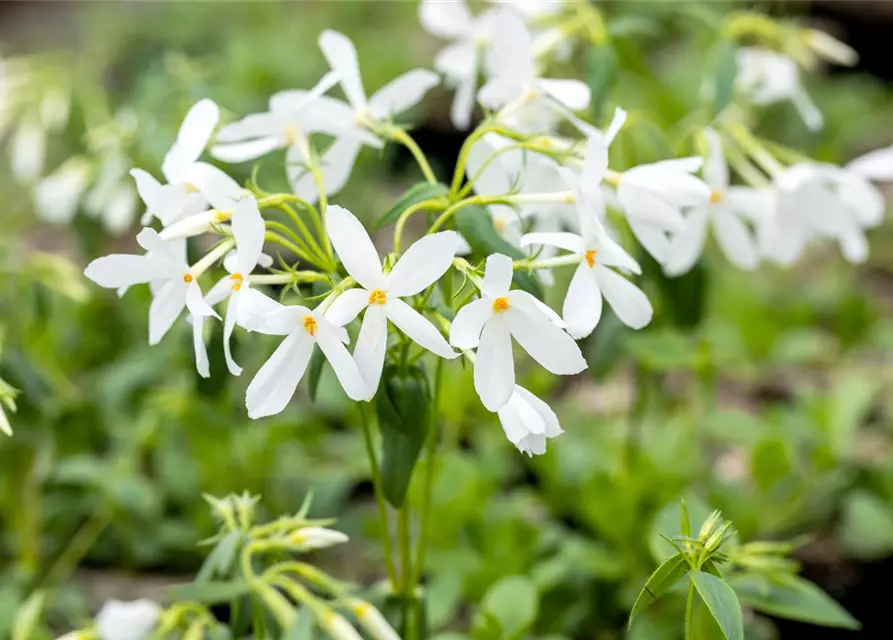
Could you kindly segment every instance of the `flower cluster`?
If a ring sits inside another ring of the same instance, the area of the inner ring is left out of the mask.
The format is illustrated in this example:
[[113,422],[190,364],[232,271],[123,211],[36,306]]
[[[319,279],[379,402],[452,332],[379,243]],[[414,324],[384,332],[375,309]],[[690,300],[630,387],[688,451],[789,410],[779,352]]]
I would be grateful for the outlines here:
[[[123,291],[136,284],[150,285],[149,341],[157,344],[185,310],[193,328],[196,363],[201,376],[210,375],[203,326],[223,315],[223,346],[227,367],[234,376],[242,372],[229,347],[235,328],[282,337],[282,342],[249,383],[245,403],[252,419],[277,414],[288,405],[318,346],[349,398],[363,403],[376,396],[388,361],[404,368],[429,354],[474,363],[474,385],[485,408],[497,414],[510,441],[527,454],[543,454],[547,440],[562,432],[553,410],[515,382],[514,341],[546,371],[572,376],[588,366],[576,341],[590,335],[599,323],[605,301],[624,324],[637,330],[649,324],[653,313],[648,297],[630,278],[643,272],[635,256],[647,252],[671,276],[683,274],[699,261],[710,228],[719,248],[737,268],[753,270],[763,261],[790,265],[810,246],[829,239],[839,244],[846,259],[860,262],[868,256],[865,232],[883,219],[883,200],[871,181],[893,179],[893,149],[879,151],[837,168],[767,146],[735,115],[747,108],[790,98],[811,126],[819,126],[821,117],[800,86],[797,63],[780,52],[740,49],[737,102],[687,139],[692,155],[614,170],[611,146],[624,132],[627,115],[620,107],[603,130],[581,116],[590,104],[590,89],[580,80],[550,77],[544,71],[600,25],[601,16],[587,3],[549,3],[549,11],[530,11],[531,3],[502,4],[474,17],[463,2],[423,1],[420,5],[421,24],[436,36],[450,41],[430,70],[412,69],[367,97],[355,48],[345,35],[327,29],[319,38],[319,48],[332,69],[310,90],[286,90],[271,96],[268,110],[219,127],[219,109],[208,99],[193,106],[161,168],[164,184],[142,169],[131,170],[147,213],[137,239],[144,254],[103,256],[87,266],[86,275],[101,286]],[[328,202],[344,187],[362,147],[380,148],[390,141],[407,147],[427,181],[397,214],[393,250],[382,258],[362,222],[347,209]],[[460,129],[471,125],[477,99],[486,115],[463,145],[450,187],[440,184],[420,149],[395,118],[415,107],[441,80],[456,91],[451,117]],[[212,158],[231,163],[255,160],[281,148],[292,193],[268,194],[253,180],[243,188],[224,171],[200,159],[207,147]],[[535,295],[540,285],[553,283],[552,270],[574,267],[559,316]],[[436,215],[424,236],[402,251],[401,242],[407,220],[422,210]],[[188,262],[185,240],[200,235],[217,239],[198,261]],[[225,272],[210,288],[201,282],[220,262]],[[264,251],[266,244],[278,244],[280,269]],[[270,297],[270,286],[283,287],[279,301]],[[345,101],[327,94],[339,84]]]

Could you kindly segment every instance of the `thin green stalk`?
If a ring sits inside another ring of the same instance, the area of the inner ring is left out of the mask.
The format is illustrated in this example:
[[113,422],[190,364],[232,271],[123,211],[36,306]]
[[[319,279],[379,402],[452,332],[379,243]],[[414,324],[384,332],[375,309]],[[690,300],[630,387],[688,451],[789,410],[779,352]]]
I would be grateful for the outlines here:
[[694,609],[695,589],[694,584],[690,579],[686,606],[685,627],[685,640],[694,640]]
[[268,220],[265,222],[267,229],[278,232],[291,241],[309,255],[318,255],[317,252],[313,251],[307,243],[290,228],[288,226],[277,221],[272,221]]
[[325,250],[326,254],[330,259],[334,260],[333,252],[330,238],[325,231],[325,222],[327,206],[327,196],[324,178],[320,164],[318,154],[313,150],[309,154],[310,169],[317,187],[319,207],[319,215],[314,216],[314,223]]
[[[303,234],[309,247],[321,256],[325,255],[321,246],[317,240],[310,231],[303,219],[288,204],[282,203],[276,206],[276,207],[288,215],[297,228],[299,232]],[[318,220],[318,215],[315,210],[311,210],[314,221]]]
[[403,507],[398,511],[397,532],[400,555],[401,573],[401,585],[400,592],[406,598],[410,598],[412,594],[412,569],[411,562],[412,550],[410,524],[411,524],[410,512],[408,503],[404,503]]
[[467,162],[467,158],[474,143],[484,135],[493,130],[492,126],[485,123],[483,123],[470,134],[463,144],[458,157],[450,189],[450,194],[455,194],[459,193]]
[[380,521],[381,540],[383,553],[386,567],[393,591],[398,592],[399,583],[391,549],[390,534],[386,501],[384,497],[382,480],[373,442],[368,407],[363,403],[359,403],[359,408],[366,450],[369,461]]
[[274,231],[267,231],[265,234],[265,240],[271,242],[277,243],[290,251],[306,262],[322,268],[324,265],[318,264],[318,258],[309,255],[292,242]]
[[431,184],[437,184],[438,181],[425,155],[417,144],[407,132],[402,129],[396,128],[392,128],[389,132],[393,140],[403,145],[412,154],[416,161],[426,180]]
[[416,559],[412,581],[413,586],[418,584],[423,576],[430,529],[433,483],[435,468],[435,458],[439,437],[438,419],[439,413],[439,401],[441,396],[443,375],[443,359],[438,359],[435,369],[434,382],[434,391],[432,399],[432,406],[431,427],[425,444],[426,458],[425,472],[423,478],[423,487],[421,501],[419,508],[420,518],[419,538],[416,553]]
[[90,550],[95,542],[112,520],[112,510],[107,507],[101,507],[95,511],[87,521],[81,526],[70,540],[65,548],[52,565],[42,582],[41,588],[52,588],[64,582]]
[[394,250],[398,257],[401,253],[402,236],[404,228],[407,221],[411,216],[420,211],[428,209],[445,208],[446,199],[430,199],[415,204],[406,209],[400,216],[396,222],[394,236]]

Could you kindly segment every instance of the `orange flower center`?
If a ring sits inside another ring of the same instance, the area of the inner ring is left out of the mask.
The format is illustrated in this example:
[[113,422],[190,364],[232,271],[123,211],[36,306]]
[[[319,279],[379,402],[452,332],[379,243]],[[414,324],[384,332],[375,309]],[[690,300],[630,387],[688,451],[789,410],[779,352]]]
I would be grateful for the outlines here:
[[368,302],[371,305],[382,305],[386,304],[387,300],[387,294],[384,290],[376,289],[371,291],[369,295]]
[[194,279],[193,275],[189,273],[185,273],[183,277],[184,282],[189,283],[193,283]]
[[317,322],[315,318],[310,315],[305,315],[303,321],[303,325],[308,334],[312,336],[316,336],[317,326]]
[[492,305],[492,309],[494,313],[502,313],[509,309],[510,305],[507,297],[499,297],[494,300]]
[[712,190],[710,196],[710,202],[715,204],[720,202],[724,200],[725,195],[722,191],[718,190]]
[[496,219],[493,223],[494,228],[497,232],[501,232],[505,230],[506,226],[506,221],[501,219]]
[[590,268],[594,267],[595,263],[595,257],[597,254],[597,250],[587,250],[584,257],[586,262]]
[[244,276],[240,273],[235,273],[229,276],[229,280],[232,281],[231,287],[233,291],[239,291],[242,287],[244,280]]

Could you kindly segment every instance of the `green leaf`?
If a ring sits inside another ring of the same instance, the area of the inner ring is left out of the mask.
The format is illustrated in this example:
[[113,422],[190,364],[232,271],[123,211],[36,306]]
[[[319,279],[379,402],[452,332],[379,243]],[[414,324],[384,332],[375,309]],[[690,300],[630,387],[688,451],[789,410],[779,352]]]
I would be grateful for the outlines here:
[[430,395],[426,378],[423,371],[417,366],[412,367],[403,375],[397,366],[390,365],[383,371],[383,385],[376,402],[382,439],[382,454],[381,469],[383,489],[387,500],[398,509],[403,505],[413,471],[430,428]]
[[791,472],[792,464],[784,441],[778,438],[764,438],[751,450],[751,473],[759,489],[764,492],[768,492],[778,483],[788,478]]
[[400,216],[410,207],[427,200],[431,200],[445,197],[449,192],[449,188],[441,183],[431,184],[427,182],[419,182],[408,189],[389,210],[378,219],[376,226],[380,228],[396,222]]
[[484,614],[488,614],[497,620],[502,627],[503,637],[515,637],[521,634],[529,628],[537,618],[539,603],[539,596],[532,582],[524,576],[508,576],[495,584],[486,592],[481,605],[481,609]]
[[651,604],[657,600],[669,589],[685,576],[690,567],[684,556],[678,553],[657,567],[645,584],[638,596],[629,617],[628,626],[631,627],[636,617],[646,610]]
[[30,640],[38,636],[38,626],[40,622],[46,602],[46,591],[39,590],[32,593],[17,612],[13,625],[11,636],[12,640]]
[[739,601],[733,589],[724,581],[712,575],[699,571],[691,571],[689,577],[710,613],[719,626],[727,640],[744,640],[743,618]]
[[325,359],[321,349],[314,349],[308,367],[307,375],[308,379],[308,390],[311,402],[315,402]]
[[167,590],[171,599],[190,600],[202,603],[217,603],[232,600],[250,592],[252,588],[247,581],[241,580],[221,582],[208,581],[174,586]]
[[712,115],[715,117],[729,105],[734,97],[735,82],[738,74],[737,55],[737,46],[733,41],[723,40],[716,44],[712,53],[714,69],[714,91]]
[[685,501],[684,497],[680,499],[680,532],[683,537],[687,538],[691,537],[691,519]]
[[[477,256],[485,257],[495,253],[500,253],[515,259],[521,259],[525,257],[521,250],[512,245],[498,234],[494,227],[490,213],[486,208],[475,205],[460,208],[454,215],[457,230],[461,233]],[[538,280],[532,273],[523,271],[514,271],[513,281],[521,288],[540,299],[543,297],[542,288]]]
[[236,531],[231,531],[218,541],[214,548],[208,556],[202,566],[195,578],[195,582],[205,582],[216,576],[226,576],[229,571],[240,545],[241,537],[240,533]]
[[695,353],[690,342],[679,331],[669,328],[649,329],[626,334],[623,345],[625,350],[634,358],[652,371],[663,371],[686,370],[693,366]]
[[774,581],[757,574],[741,574],[730,577],[729,582],[737,594],[741,603],[763,613],[778,617],[824,626],[851,629],[860,629],[860,623],[835,601],[814,584],[797,576],[784,574]]
[[893,516],[889,505],[874,495],[864,490],[854,490],[845,497],[843,505],[843,512],[838,536],[845,550],[851,555],[862,560],[874,560],[888,555],[893,549]]
[[[677,553],[676,549],[663,538],[674,539],[684,537],[680,525],[680,502],[676,500],[665,505],[656,515],[649,538],[649,547],[654,558],[659,562],[663,562]],[[699,531],[703,523],[710,515],[710,509],[699,499],[695,496],[687,494],[685,498],[686,509],[690,515],[692,531]]]
[[592,47],[588,51],[587,66],[588,70],[587,77],[591,93],[590,110],[596,123],[601,119],[603,110],[618,75],[618,58],[616,52],[612,46],[606,44]]

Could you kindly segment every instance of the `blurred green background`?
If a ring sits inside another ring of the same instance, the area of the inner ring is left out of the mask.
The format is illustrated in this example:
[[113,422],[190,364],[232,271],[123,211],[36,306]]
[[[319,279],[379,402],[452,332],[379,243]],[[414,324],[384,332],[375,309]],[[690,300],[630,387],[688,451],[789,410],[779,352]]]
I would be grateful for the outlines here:
[[[816,251],[790,272],[764,265],[757,274],[739,273],[712,251],[692,274],[669,282],[652,269],[645,282],[657,312],[655,324],[635,334],[608,316],[583,346],[591,368],[578,378],[558,381],[533,365],[521,370],[522,384],[551,402],[565,431],[541,458],[527,459],[507,442],[497,421],[479,405],[468,371],[449,366],[442,419],[444,454],[435,482],[429,619],[436,633],[465,633],[486,591],[507,575],[527,575],[539,599],[524,624],[538,637],[622,638],[631,603],[656,563],[650,549],[659,510],[685,494],[689,502],[723,510],[744,539],[809,537],[799,556],[807,576],[845,603],[871,637],[885,613],[867,597],[885,585],[893,550],[893,467],[890,392],[893,381],[893,236],[889,224],[870,234],[872,258],[866,265],[850,266],[832,248]],[[198,543],[216,530],[202,493],[258,492],[269,515],[296,510],[312,488],[314,516],[335,516],[353,542],[315,558],[342,578],[368,584],[384,577],[375,534],[377,517],[355,411],[327,370],[313,404],[302,389],[288,410],[273,418],[253,423],[244,413],[244,387],[275,345],[266,336],[237,334],[234,353],[247,372],[239,379],[225,374],[218,323],[209,343],[213,377],[204,381],[195,373],[188,325],[181,321],[157,348],[146,344],[149,292],[133,290],[123,299],[92,286],[79,274],[92,257],[135,247],[131,234],[111,238],[97,221],[79,215],[71,225],[52,226],[36,218],[29,190],[10,179],[5,153],[0,159],[0,327],[4,331],[0,376],[20,391],[13,436],[0,442],[0,631],[35,585],[62,586],[47,618],[59,630],[78,625],[105,597],[161,597],[160,586],[192,574],[204,559]],[[97,110],[132,109],[138,124],[126,147],[133,164],[155,172],[188,107],[203,96],[216,100],[229,120],[264,108],[270,93],[311,86],[327,68],[315,42],[322,28],[334,27],[355,39],[368,90],[415,66],[428,66],[441,44],[418,27],[415,2],[280,2],[276,3],[0,3],[0,50],[5,55],[41,52],[76,91],[101,79]],[[661,158],[674,129],[694,107],[721,16],[743,3],[604,3],[622,72],[607,102],[648,116],[622,140],[621,163],[635,164]],[[851,71],[813,74],[806,85],[828,120],[822,133],[808,133],[788,105],[768,110],[758,124],[759,133],[834,163],[893,142],[893,92],[879,67]],[[412,165],[395,150],[364,151],[348,187],[334,201],[372,221],[418,178]],[[417,138],[442,174],[448,173],[463,136],[449,128],[449,92],[438,88],[411,117]],[[53,168],[85,146],[84,114],[76,101],[69,128],[50,143],[47,166]],[[682,600],[656,606],[633,637],[676,638]],[[265,159],[258,178],[266,190],[285,189],[279,157]],[[810,4],[776,2],[756,5],[783,16],[808,17]],[[878,44],[851,26],[849,41],[858,51]],[[593,71],[584,51],[570,63],[584,76]],[[772,623],[759,623],[757,637],[773,638]],[[853,24],[846,14],[834,14],[836,29]],[[716,389],[715,402],[704,403],[703,385]],[[779,622],[784,638],[803,630]],[[243,181],[252,167],[241,164],[233,175]],[[838,637],[831,632],[809,630],[812,638]],[[561,284],[548,294],[560,305]]]

